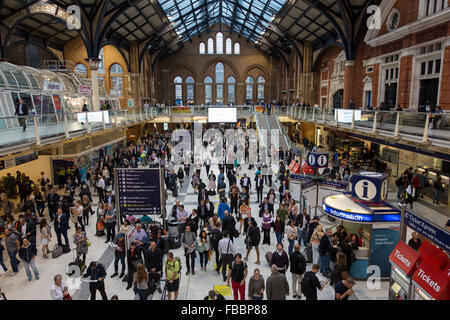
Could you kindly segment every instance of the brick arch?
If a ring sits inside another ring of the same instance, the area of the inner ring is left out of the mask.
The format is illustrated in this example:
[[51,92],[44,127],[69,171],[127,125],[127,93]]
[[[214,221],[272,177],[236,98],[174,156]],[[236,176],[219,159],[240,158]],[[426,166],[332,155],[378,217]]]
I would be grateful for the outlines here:
[[[260,65],[258,64],[251,64],[242,74],[242,82],[245,82],[245,80],[249,74],[253,69],[256,69],[260,71],[261,73],[257,75],[263,75],[266,80],[267,83],[268,79],[268,78],[266,70]],[[256,77],[255,79],[255,84],[256,82]]]
[[[214,58],[209,61],[205,64],[200,73],[202,82],[206,76],[212,76],[208,74],[207,74],[207,70],[213,65],[215,70],[215,66],[218,62],[222,62],[224,65],[224,67],[228,67],[227,66],[231,69],[233,74],[229,74],[234,76],[236,80],[236,83],[240,81],[239,77],[239,73],[233,63],[227,59],[222,57],[220,58]],[[227,78],[226,72],[225,74],[225,78]],[[214,79],[214,76],[211,77]]]
[[[197,77],[197,74],[194,69],[190,66],[186,64],[173,64],[175,65],[171,65],[170,78],[172,83],[174,78],[178,75],[180,75],[183,79],[183,83],[185,82],[185,78],[189,75],[193,77],[195,82],[199,82],[202,80]],[[188,73],[186,74],[182,74],[181,71],[183,71],[183,69],[188,71]],[[178,69],[178,72],[173,71]]]

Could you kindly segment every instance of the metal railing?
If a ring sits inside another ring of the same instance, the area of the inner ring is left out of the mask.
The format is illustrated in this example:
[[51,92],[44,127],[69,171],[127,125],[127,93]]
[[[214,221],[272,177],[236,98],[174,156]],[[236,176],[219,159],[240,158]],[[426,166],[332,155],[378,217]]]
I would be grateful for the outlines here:
[[279,115],[284,115],[295,120],[312,122],[318,124],[349,129],[362,132],[375,134],[377,135],[423,143],[430,143],[437,146],[450,147],[450,113],[433,113],[401,111],[391,111],[339,109],[313,108],[306,108],[288,107],[287,113],[278,109],[275,112]]
[[0,117],[0,147],[4,153],[6,148],[12,149],[22,145],[34,144],[39,145],[55,142],[55,140],[68,139],[97,131],[104,130],[110,128],[129,125],[143,121],[150,120],[156,117],[156,110],[152,108],[147,109],[117,109],[101,111],[72,113],[35,114],[35,115],[7,117]]

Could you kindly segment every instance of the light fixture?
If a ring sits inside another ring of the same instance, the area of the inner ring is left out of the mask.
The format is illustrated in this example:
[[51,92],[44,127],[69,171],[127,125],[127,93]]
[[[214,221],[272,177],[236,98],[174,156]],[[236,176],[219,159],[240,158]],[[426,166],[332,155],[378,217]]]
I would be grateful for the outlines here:
[[273,16],[269,19],[271,19],[272,22],[275,18],[275,16]]

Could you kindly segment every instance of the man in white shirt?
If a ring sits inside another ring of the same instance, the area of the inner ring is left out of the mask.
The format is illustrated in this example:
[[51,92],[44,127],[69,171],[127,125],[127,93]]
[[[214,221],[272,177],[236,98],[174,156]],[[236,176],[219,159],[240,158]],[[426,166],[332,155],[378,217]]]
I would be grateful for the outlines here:
[[97,190],[99,198],[99,201],[104,202],[105,196],[105,182],[102,176],[101,175],[97,184]]
[[231,264],[233,260],[234,255],[236,252],[233,242],[229,239],[227,230],[223,232],[223,237],[219,242],[218,246],[218,250],[220,257],[219,264],[218,262],[216,270],[220,275],[219,271],[222,265],[222,272],[223,280],[225,283],[227,276],[227,267],[228,265],[231,270]]

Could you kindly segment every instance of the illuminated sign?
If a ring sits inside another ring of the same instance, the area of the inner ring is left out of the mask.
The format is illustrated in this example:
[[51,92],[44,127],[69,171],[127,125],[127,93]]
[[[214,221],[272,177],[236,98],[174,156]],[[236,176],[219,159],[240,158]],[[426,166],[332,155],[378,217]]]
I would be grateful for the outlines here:
[[344,220],[358,222],[363,223],[396,222],[400,222],[401,218],[400,214],[356,214],[351,212],[335,209],[330,207],[323,203],[323,211],[328,214],[337,218]]

